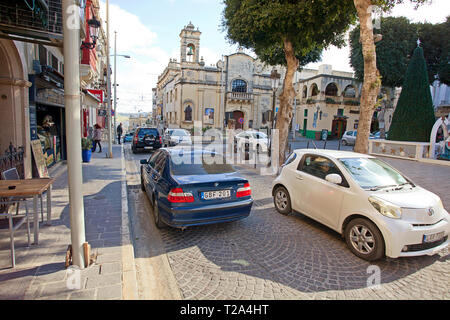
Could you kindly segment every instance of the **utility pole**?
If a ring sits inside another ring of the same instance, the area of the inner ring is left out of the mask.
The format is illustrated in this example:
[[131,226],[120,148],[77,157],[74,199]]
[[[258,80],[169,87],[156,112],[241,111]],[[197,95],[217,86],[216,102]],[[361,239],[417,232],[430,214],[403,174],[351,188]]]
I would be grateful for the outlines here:
[[85,242],[85,231],[84,210],[82,186],[82,152],[81,148],[80,81],[80,24],[79,9],[74,0],[62,0],[62,9],[64,57],[65,62],[64,93],[66,116],[67,140],[67,159],[68,175],[70,223],[71,234],[72,256],[73,264],[77,266],[82,270],[85,266],[83,246]]
[[[117,50],[117,31],[114,31],[115,35],[114,52],[114,141],[117,143],[116,141],[117,137],[116,115],[117,111],[117,98],[116,100],[117,92],[117,85],[116,78],[117,70],[116,65],[117,53],[116,48]],[[119,141],[118,141],[119,143],[121,142]]]
[[110,36],[109,29],[110,25],[109,14],[109,0],[106,0],[106,8],[107,30],[107,39],[106,43],[107,43],[106,49],[107,61],[107,90],[108,116],[107,114],[108,120],[108,151],[107,158],[113,158],[112,149],[112,121],[111,116],[112,118],[111,97],[111,80],[110,57],[109,52],[110,40]]

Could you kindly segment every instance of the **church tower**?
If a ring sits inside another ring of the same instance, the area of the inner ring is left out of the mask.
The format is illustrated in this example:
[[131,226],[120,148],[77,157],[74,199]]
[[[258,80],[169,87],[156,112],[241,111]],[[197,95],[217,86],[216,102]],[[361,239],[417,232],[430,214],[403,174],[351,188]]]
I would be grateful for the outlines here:
[[181,44],[180,46],[181,60],[182,64],[184,62],[199,63],[200,37],[201,33],[198,29],[198,27],[196,31],[194,26],[191,22],[183,28],[180,34],[180,39]]

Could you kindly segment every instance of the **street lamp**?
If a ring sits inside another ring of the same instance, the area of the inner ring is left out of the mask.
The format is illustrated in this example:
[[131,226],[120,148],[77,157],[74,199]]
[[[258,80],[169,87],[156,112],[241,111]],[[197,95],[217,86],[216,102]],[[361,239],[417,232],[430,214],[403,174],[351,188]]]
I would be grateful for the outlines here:
[[271,120],[272,124],[271,129],[275,128],[274,127],[275,111],[276,95],[276,92],[278,88],[281,75],[279,74],[275,68],[273,68],[270,76],[271,80],[271,84],[273,92],[273,102]]
[[132,58],[128,55],[118,55],[116,51],[117,47],[117,31],[115,31],[115,36],[114,55],[114,141],[116,141],[117,135],[116,117],[117,111],[117,85],[116,80],[117,70],[116,59],[117,61],[117,56],[120,56],[128,59]]
[[90,50],[95,48],[98,37],[99,30],[101,26],[101,22],[95,18],[95,15],[92,19],[88,20],[89,33],[90,37],[92,40],[92,42],[87,42],[83,41],[81,47],[81,49],[90,49]]

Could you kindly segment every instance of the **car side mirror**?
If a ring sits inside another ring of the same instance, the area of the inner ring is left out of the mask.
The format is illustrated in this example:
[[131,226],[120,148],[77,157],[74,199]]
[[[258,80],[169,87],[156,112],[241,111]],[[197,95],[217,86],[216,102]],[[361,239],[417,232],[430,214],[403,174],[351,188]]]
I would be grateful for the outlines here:
[[340,175],[336,174],[328,174],[325,178],[325,180],[329,182],[334,184],[339,185],[342,183],[342,177]]
[[148,163],[148,161],[144,159],[141,159],[140,162],[140,164],[145,165],[149,164]]

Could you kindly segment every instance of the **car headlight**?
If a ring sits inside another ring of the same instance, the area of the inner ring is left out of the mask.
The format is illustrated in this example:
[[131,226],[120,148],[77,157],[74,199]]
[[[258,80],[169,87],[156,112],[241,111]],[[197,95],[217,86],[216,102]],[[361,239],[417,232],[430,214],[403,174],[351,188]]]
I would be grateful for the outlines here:
[[376,197],[370,196],[368,200],[371,204],[378,212],[387,217],[395,219],[400,219],[402,214],[402,210],[400,207],[388,202],[384,200],[382,200]]

